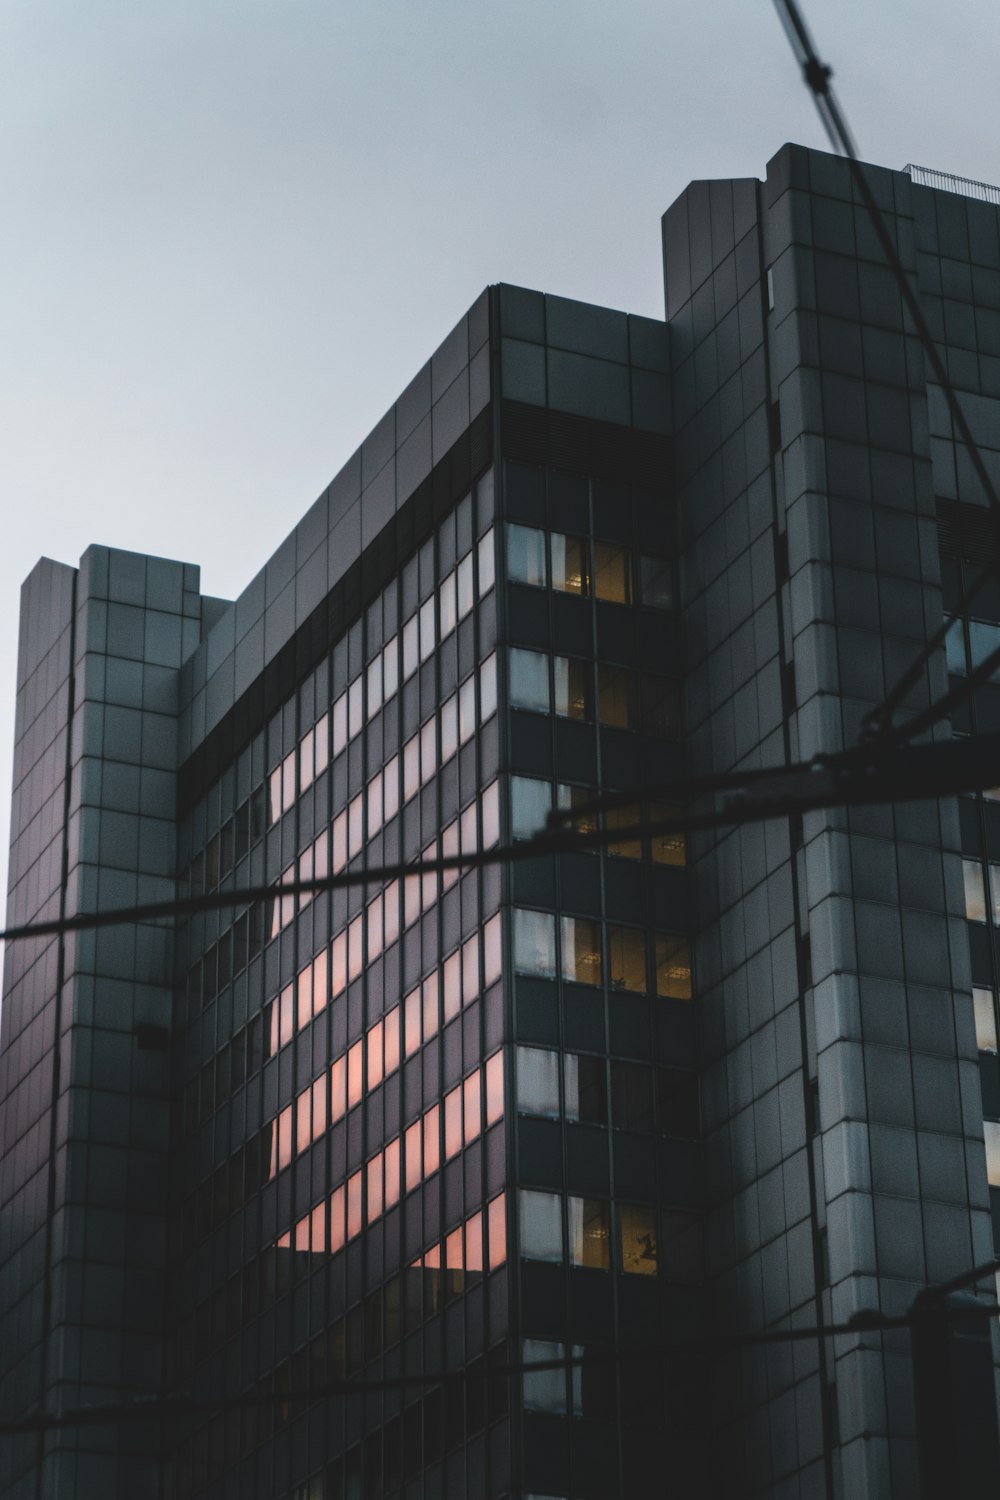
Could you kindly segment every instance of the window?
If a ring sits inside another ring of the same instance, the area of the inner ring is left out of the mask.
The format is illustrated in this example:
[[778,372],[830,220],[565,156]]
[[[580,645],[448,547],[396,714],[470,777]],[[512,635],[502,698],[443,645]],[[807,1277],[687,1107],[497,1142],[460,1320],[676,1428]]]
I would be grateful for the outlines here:
[[528,839],[545,829],[547,817],[551,807],[551,786],[547,781],[523,776],[511,776],[511,826],[513,839]]
[[555,940],[555,918],[553,914],[523,909],[514,909],[514,972],[550,978],[556,978]]
[[519,1191],[520,1231],[520,1251],[522,1256],[529,1259],[557,1262],[563,1260],[562,1217],[561,1198],[555,1194],[523,1189]]
[[[638,822],[638,810],[634,805],[609,809],[605,814],[605,826],[609,831],[617,828],[626,829],[635,829]],[[607,854],[614,856],[640,860],[642,856],[641,839],[637,836],[607,844]]]
[[510,581],[534,587],[545,587],[547,580],[545,552],[545,533],[537,529],[512,523],[507,526],[507,572]]
[[964,877],[966,916],[969,921],[986,922],[985,894],[982,867],[978,860],[962,859]]
[[559,1114],[559,1054],[553,1051],[518,1046],[516,1050],[516,1099],[518,1112],[555,1119]]
[[554,712],[557,716],[580,720],[592,719],[591,688],[591,672],[589,663],[575,658],[557,656],[553,658],[554,678]]
[[594,545],[594,595],[599,599],[629,605],[632,599],[629,558],[627,550],[615,544],[597,541]]
[[460,561],[457,571],[457,608],[459,620],[463,619],[472,609],[474,602],[473,573],[473,563],[471,553]]
[[984,1132],[986,1151],[988,1182],[991,1187],[1000,1187],[1000,1123],[990,1120],[984,1120]]
[[566,1054],[564,1058],[565,1110],[567,1120],[603,1126],[607,1124],[607,1101],[605,1075],[605,1066],[603,1058],[582,1054]]
[[[650,852],[653,862],[667,865],[684,866],[686,862],[686,842],[684,832],[653,832],[650,837]],[[680,811],[677,807],[660,804],[652,804],[649,809],[649,821],[654,824],[680,816]]]
[[636,675],[625,668],[602,663],[598,663],[598,698],[599,722],[605,726],[631,730],[637,728]]
[[[593,802],[596,794],[592,789],[563,783],[556,785],[556,806],[562,811],[572,811]],[[592,812],[573,817],[573,827],[578,832],[587,834],[597,832],[597,814]]]
[[569,1196],[568,1201],[569,1259],[572,1264],[599,1269],[607,1269],[610,1264],[610,1216],[608,1203],[601,1200]]
[[641,720],[642,732],[647,735],[668,740],[677,740],[680,732],[680,701],[677,685],[669,679],[642,673],[640,677]]
[[589,592],[589,578],[586,542],[580,537],[553,533],[550,539],[552,571],[552,587],[557,591],[586,596]]
[[988,988],[973,986],[972,993],[973,998],[978,1051],[997,1053],[997,1035],[993,991]]
[[[969,638],[971,665],[973,670],[980,666],[991,654],[1000,649],[1000,624],[971,620],[969,624]],[[990,675],[992,680],[996,681],[998,673],[996,668]]]
[[[522,1377],[523,1405],[525,1411],[562,1415],[567,1412],[566,1371],[563,1366],[554,1368],[525,1371]],[[528,1338],[522,1340],[522,1354],[525,1364],[565,1358],[565,1347],[562,1343]]]
[[617,926],[608,926],[609,982],[612,990],[644,993],[647,987],[645,935],[643,930]]
[[689,1139],[696,1139],[700,1132],[700,1117],[697,1075],[691,1071],[662,1066],[657,1068],[657,1099],[661,1132]]
[[602,968],[599,923],[589,919],[569,917],[562,917],[561,922],[562,954],[562,977],[567,980],[590,985],[600,985],[602,981]]
[[550,709],[548,671],[548,659],[544,654],[519,648],[510,648],[510,700],[512,706],[542,713],[548,713]]
[[669,610],[673,604],[673,566],[668,560],[649,556],[639,556],[638,561],[640,602],[645,606]]
[[646,1206],[621,1204],[618,1210],[622,1270],[627,1274],[653,1276],[657,1275],[657,1231],[655,1209]]
[[955,675],[966,675],[966,658],[963,620],[957,618],[950,626],[945,637],[947,666],[950,674]]
[[692,976],[690,950],[686,939],[658,933],[655,937],[655,952],[656,992],[658,996],[689,1001],[692,997]]
[[614,1061],[611,1070],[612,1100],[613,1121],[616,1128],[650,1133],[654,1128],[652,1070],[645,1065]]

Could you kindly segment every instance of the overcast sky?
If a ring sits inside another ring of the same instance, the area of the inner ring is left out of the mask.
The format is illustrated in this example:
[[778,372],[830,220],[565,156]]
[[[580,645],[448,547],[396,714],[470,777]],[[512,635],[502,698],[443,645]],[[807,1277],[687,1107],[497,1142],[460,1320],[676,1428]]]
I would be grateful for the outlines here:
[[[41,554],[72,564],[92,541],[201,563],[203,591],[231,597],[240,591],[487,282],[503,280],[662,317],[659,215],[694,177],[757,176],[785,140],[826,146],[770,0],[617,0],[226,0],[6,0],[0,9],[0,407],[0,483],[5,529],[0,558],[0,787],[9,788],[19,585]],[[1000,18],[998,0],[804,0],[821,55],[833,63],[841,101],[865,158],[896,167],[910,161],[1000,183],[997,70]],[[6,855],[7,792],[0,792],[0,868]]]

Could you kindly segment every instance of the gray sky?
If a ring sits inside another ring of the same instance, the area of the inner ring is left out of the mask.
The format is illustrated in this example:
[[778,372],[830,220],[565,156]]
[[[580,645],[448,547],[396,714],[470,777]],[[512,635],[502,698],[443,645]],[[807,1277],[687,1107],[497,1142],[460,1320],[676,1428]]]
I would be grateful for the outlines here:
[[[6,532],[0,565],[0,787],[9,788],[19,584],[41,554],[74,564],[91,541],[200,562],[203,590],[232,597],[244,586],[487,282],[503,280],[662,317],[658,216],[694,177],[762,176],[767,159],[787,140],[827,144],[769,0],[717,0],[717,4],[520,0],[6,0],[0,11],[0,256],[0,488]],[[996,77],[1000,24],[997,0],[804,0],[820,53],[834,64],[838,92],[865,158],[898,167],[910,161],[1000,183]],[[0,792],[0,873],[6,858],[7,791]]]

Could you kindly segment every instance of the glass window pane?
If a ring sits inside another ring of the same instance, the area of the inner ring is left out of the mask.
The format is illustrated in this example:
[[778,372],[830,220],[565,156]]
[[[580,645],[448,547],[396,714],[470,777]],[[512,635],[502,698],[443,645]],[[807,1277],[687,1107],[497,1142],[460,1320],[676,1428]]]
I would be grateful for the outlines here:
[[997,1034],[993,991],[989,988],[974,986],[972,992],[973,997],[978,1051],[997,1053]]
[[568,1120],[597,1125],[607,1125],[607,1097],[604,1059],[585,1054],[566,1054],[564,1058],[565,1099],[565,1113]]
[[554,711],[557,716],[580,720],[588,720],[592,718],[591,670],[590,663],[579,659],[557,656],[553,658],[554,680]]
[[600,1200],[570,1196],[568,1202],[569,1258],[572,1264],[607,1270],[610,1264],[610,1216],[608,1203]]
[[544,830],[548,813],[551,809],[552,791],[550,782],[535,778],[519,776],[511,776],[511,816],[512,836],[516,839],[527,839]]
[[536,587],[546,587],[545,533],[541,530],[511,523],[507,526],[507,573],[510,581]]
[[420,662],[426,661],[434,651],[436,644],[435,613],[435,600],[433,594],[421,607],[419,612],[420,628]]
[[[635,806],[609,809],[605,814],[605,825],[608,830],[618,829],[633,829],[637,826],[639,814]],[[634,859],[642,859],[642,845],[640,836],[633,837],[610,843],[606,847],[609,855]]]
[[[679,866],[686,865],[686,840],[683,832],[653,832],[650,841],[650,849],[652,860],[657,863]],[[665,821],[679,815],[679,808],[662,804],[652,804],[649,809],[649,819],[651,823]]]
[[642,929],[614,926],[608,926],[609,967],[609,982],[612,990],[645,993],[647,986],[645,933]]
[[655,1276],[657,1272],[657,1230],[655,1209],[642,1205],[631,1205],[623,1204],[618,1207],[622,1269],[627,1274]]
[[628,550],[612,543],[597,541],[594,545],[594,594],[599,599],[625,604],[632,602],[629,556]]
[[[526,1371],[522,1377],[523,1405],[525,1411],[562,1415],[566,1413],[567,1407],[566,1384],[566,1369],[559,1365],[555,1368]],[[522,1339],[523,1360],[527,1364],[565,1358],[565,1348],[564,1344],[536,1339]]]
[[680,696],[677,684],[673,680],[643,673],[640,677],[641,726],[643,734],[675,741],[680,735]]
[[697,1074],[692,1071],[659,1066],[657,1070],[657,1100],[659,1115],[659,1126],[662,1133],[695,1140],[700,1135],[700,1116]]
[[481,665],[479,670],[480,688],[480,723],[485,723],[497,709],[496,654],[492,653]]
[[464,618],[472,609],[474,602],[473,575],[473,563],[471,553],[460,561],[457,571],[457,606],[459,619]]
[[587,545],[584,539],[575,536],[552,533],[550,540],[552,567],[552,587],[557,590],[578,595],[589,594],[589,578],[587,562]]
[[602,982],[602,964],[600,940],[600,923],[589,919],[564,916],[561,920],[562,936],[562,975],[564,979],[584,984],[599,986]]
[[654,1126],[653,1109],[653,1070],[645,1065],[614,1061],[611,1073],[613,1122],[616,1128],[647,1132],[652,1132]]
[[[595,795],[594,789],[562,783],[556,785],[556,807],[562,811],[572,811],[593,802]],[[573,827],[577,832],[589,834],[597,831],[597,813],[591,812],[573,817]]]
[[656,934],[655,941],[656,994],[662,997],[690,1000],[692,996],[692,977],[690,947],[686,939],[670,935]]
[[984,1132],[986,1149],[988,1181],[991,1187],[1000,1187],[1000,1123],[986,1119],[984,1123]]
[[977,860],[962,859],[965,889],[966,916],[969,921],[985,922],[986,918],[984,883],[981,863]]
[[964,625],[962,619],[954,620],[948,630],[945,638],[947,667],[950,674],[955,675],[966,675],[966,663]]
[[419,627],[418,620],[415,616],[404,623],[402,635],[402,676],[404,681],[408,679],[416,669],[419,663]]
[[522,1113],[555,1119],[559,1114],[559,1054],[548,1050],[519,1046],[516,1051],[517,1108]]
[[[973,670],[981,665],[987,657],[1000,650],[1000,624],[971,620],[969,624],[969,639],[971,663]],[[990,676],[995,680],[999,672],[1000,668],[995,666]]]
[[382,654],[384,696],[387,702],[395,694],[398,688],[398,639],[394,637],[385,647]]
[[461,744],[465,744],[471,737],[475,730],[475,676],[471,676],[459,687],[459,739]]
[[988,866],[994,923],[1000,924],[1000,865],[992,863]]
[[637,707],[636,674],[625,668],[603,663],[598,663],[598,706],[600,723],[606,726],[632,730],[637,728]]
[[520,1251],[525,1258],[560,1262],[563,1257],[562,1222],[561,1198],[555,1194],[522,1189],[519,1193],[520,1235]]
[[480,540],[478,547],[479,593],[481,598],[492,588],[495,580],[494,547],[494,533],[491,527]]
[[670,560],[648,556],[640,556],[638,560],[639,572],[640,602],[645,606],[666,609],[671,608],[673,604],[673,567]]
[[554,914],[524,909],[514,909],[514,966],[516,972],[550,978],[556,978],[555,931],[555,919]]
[[453,571],[444,580],[439,588],[440,632],[442,640],[454,629],[457,622],[457,601],[456,576]]
[[510,700],[512,706],[542,713],[549,713],[548,657],[542,653],[518,648],[510,648]]
[[382,670],[382,658],[380,653],[369,663],[367,671],[367,712],[370,719],[382,705],[383,697]]

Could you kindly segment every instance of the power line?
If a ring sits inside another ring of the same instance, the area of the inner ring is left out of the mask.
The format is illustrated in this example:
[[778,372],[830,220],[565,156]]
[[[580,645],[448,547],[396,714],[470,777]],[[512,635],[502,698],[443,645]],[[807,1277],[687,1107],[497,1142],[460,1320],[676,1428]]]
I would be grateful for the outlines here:
[[[366,867],[325,876],[206,893],[13,926],[0,933],[0,940],[16,941],[130,923],[187,917],[202,911],[227,909],[327,891],[507,864],[626,842],[659,834],[683,833],[770,819],[824,807],[868,805],[943,796],[996,785],[1000,760],[1000,732],[927,745],[888,747],[878,741],[842,753],[784,767],[728,773],[719,776],[679,778],[601,797],[572,809],[550,813],[550,827],[533,838],[481,851]],[[629,825],[581,829],[574,826],[579,819],[617,809],[691,800],[717,795],[719,804],[704,811],[652,818]]]
[[[813,1340],[817,1338],[881,1333],[911,1326],[917,1315],[912,1308],[902,1315],[887,1315],[876,1309],[863,1309],[841,1323],[670,1341],[655,1341],[640,1348],[591,1349],[584,1353],[491,1365],[488,1358],[453,1370],[442,1370],[361,1380],[338,1377],[295,1389],[249,1391],[230,1396],[197,1397],[187,1393],[133,1398],[127,1401],[71,1408],[61,1413],[27,1413],[19,1418],[0,1420],[0,1436],[144,1420],[162,1416],[212,1414],[228,1410],[300,1405],[340,1396],[353,1396],[486,1379],[520,1378],[526,1375],[704,1354],[717,1356],[739,1349]],[[959,1318],[993,1318],[1000,1314],[1000,1303],[959,1308],[947,1307],[947,1316]],[[987,1268],[981,1268],[931,1291],[943,1293],[982,1277]]]
[[[966,448],[995,520],[1000,528],[1000,500],[940,354],[918,298],[910,284],[890,232],[867,179],[844,114],[831,86],[832,68],[819,59],[796,0],[775,0],[775,5],[832,146],[847,158],[854,182],[867,209],[881,247],[937,381],[945,397],[956,429]],[[963,691],[954,690],[892,732],[893,715],[919,680],[927,662],[942,645],[952,624],[968,610],[984,584],[1000,571],[999,567],[983,569],[912,663],[878,706],[868,711],[863,721],[863,736],[875,737],[891,733],[896,742],[910,739],[932,725],[967,697],[975,685],[970,676]],[[993,667],[1000,665],[1000,651],[989,657]]]

